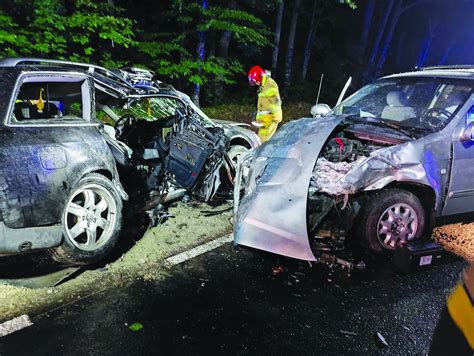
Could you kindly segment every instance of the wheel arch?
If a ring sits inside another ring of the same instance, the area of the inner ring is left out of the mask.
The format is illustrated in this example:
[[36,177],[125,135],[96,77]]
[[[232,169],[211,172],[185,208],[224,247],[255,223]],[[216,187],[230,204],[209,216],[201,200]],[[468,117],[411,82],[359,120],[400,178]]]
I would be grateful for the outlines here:
[[127,201],[129,197],[127,193],[125,191],[123,187],[117,172],[115,174],[109,169],[102,167],[103,168],[97,167],[88,170],[82,174],[80,178],[76,183],[81,179],[90,174],[95,173],[99,174],[105,177],[113,183],[119,194],[122,199],[123,200]]
[[244,138],[240,136],[233,136],[230,141],[229,146],[241,145],[247,147],[245,148],[251,149],[252,147],[250,142]]
[[435,220],[436,198],[436,194],[433,188],[429,186],[422,184],[411,182],[403,182],[395,181],[381,189],[393,188],[397,188],[408,191],[416,196],[420,201],[425,211],[427,231],[431,231],[432,227],[434,226]]
[[92,173],[96,173],[104,176],[111,181],[113,181],[113,177],[114,179],[112,172],[106,169],[97,169],[86,173],[84,176]]

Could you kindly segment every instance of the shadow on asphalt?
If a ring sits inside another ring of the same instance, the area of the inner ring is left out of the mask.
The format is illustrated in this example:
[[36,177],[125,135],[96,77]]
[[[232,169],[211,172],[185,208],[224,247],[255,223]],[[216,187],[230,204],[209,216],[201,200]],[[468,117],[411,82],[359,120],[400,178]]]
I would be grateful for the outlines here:
[[[67,269],[69,266],[62,265],[53,260],[45,251],[37,251],[29,253],[0,257],[0,280],[25,279],[37,278]],[[105,258],[97,263],[86,266],[80,266],[79,271],[92,270],[101,268],[110,263],[115,261],[132,248],[136,241],[142,238],[148,227],[149,219],[144,215],[142,216],[124,217],[123,226],[121,233],[121,237],[113,251]],[[75,277],[79,273],[74,273],[71,278]],[[49,287],[49,284],[44,285]],[[63,282],[69,280],[65,279]]]

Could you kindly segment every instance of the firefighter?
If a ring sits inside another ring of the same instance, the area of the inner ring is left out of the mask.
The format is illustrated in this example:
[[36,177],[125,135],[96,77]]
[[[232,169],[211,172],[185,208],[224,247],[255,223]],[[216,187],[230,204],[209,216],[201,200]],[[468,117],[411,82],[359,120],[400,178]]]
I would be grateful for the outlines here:
[[258,85],[258,98],[256,120],[259,127],[258,135],[262,142],[265,142],[273,136],[277,129],[278,124],[282,121],[282,117],[281,100],[277,83],[270,77],[268,73],[259,66],[252,66],[248,73],[248,81],[251,86]]
[[464,272],[463,281],[457,285],[447,300],[446,305],[443,309],[433,337],[429,355],[474,355],[474,263],[472,263],[468,269]]

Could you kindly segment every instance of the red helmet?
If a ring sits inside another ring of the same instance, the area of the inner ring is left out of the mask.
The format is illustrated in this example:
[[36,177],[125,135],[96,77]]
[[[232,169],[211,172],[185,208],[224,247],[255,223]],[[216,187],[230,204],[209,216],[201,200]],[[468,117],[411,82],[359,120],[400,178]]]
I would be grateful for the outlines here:
[[265,73],[265,71],[259,66],[252,66],[249,71],[248,74],[248,80],[250,85],[260,85],[262,81],[262,77]]

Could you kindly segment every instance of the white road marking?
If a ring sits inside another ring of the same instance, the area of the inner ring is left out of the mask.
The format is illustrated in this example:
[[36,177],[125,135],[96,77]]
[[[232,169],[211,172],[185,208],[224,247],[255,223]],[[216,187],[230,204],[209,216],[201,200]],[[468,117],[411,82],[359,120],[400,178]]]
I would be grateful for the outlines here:
[[[165,265],[171,267],[179,264],[205,253],[215,249],[229,242],[233,241],[233,236],[231,233],[230,235],[221,237],[201,245],[179,254],[170,257],[165,260]],[[0,324],[0,337],[2,337],[20,330],[33,325],[28,315],[25,314],[19,317],[10,320]]]
[[0,324],[0,337],[2,337],[20,330],[29,326],[33,325],[28,315],[24,315],[20,316]]
[[201,245],[179,254],[170,257],[165,260],[165,264],[169,267],[171,267],[203,254],[219,247],[233,240],[233,234],[221,237]]

